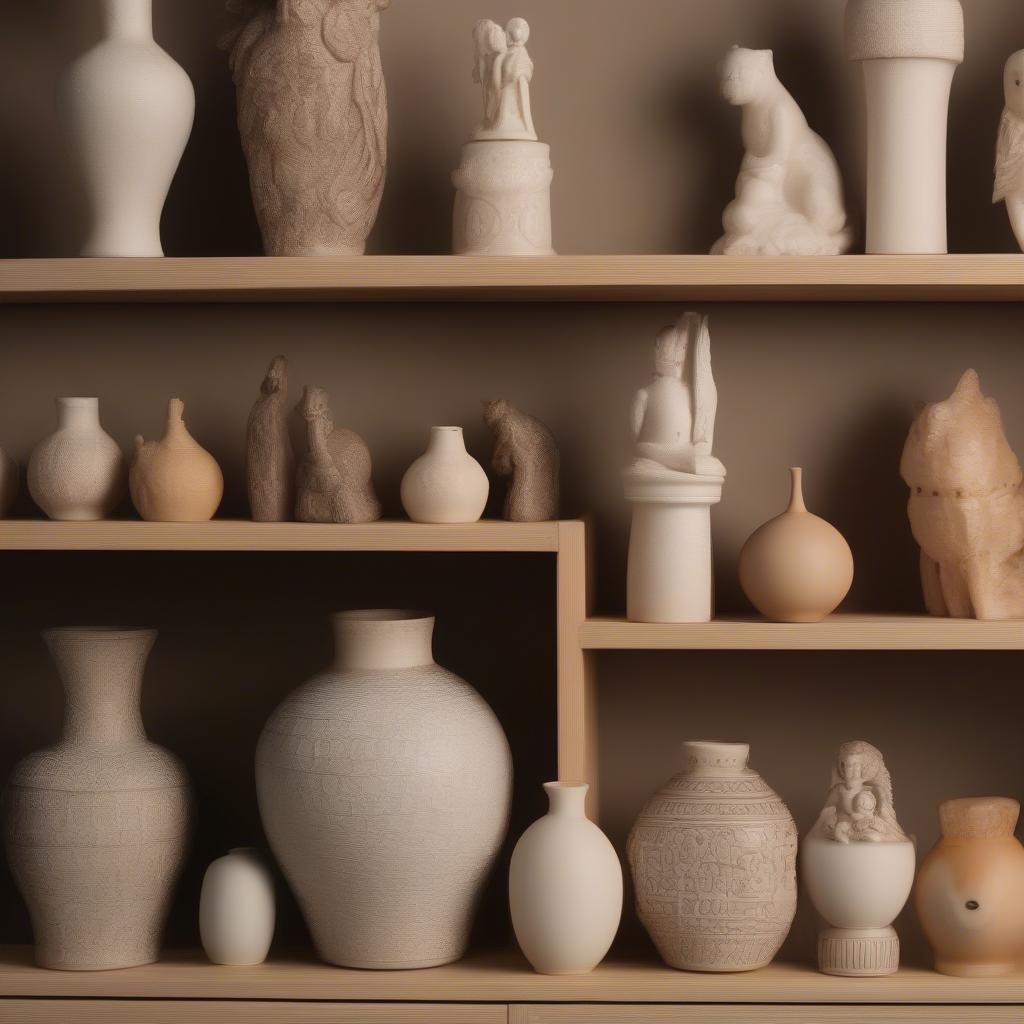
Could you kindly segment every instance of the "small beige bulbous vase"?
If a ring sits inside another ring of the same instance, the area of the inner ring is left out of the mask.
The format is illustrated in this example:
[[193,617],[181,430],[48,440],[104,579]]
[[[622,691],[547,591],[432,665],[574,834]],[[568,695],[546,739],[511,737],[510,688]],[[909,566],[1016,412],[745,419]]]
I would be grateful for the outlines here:
[[204,522],[213,518],[223,497],[224,482],[222,473],[215,459],[195,441],[188,431],[183,419],[184,403],[178,399],[171,399],[164,432],[160,442],[145,442],[140,435],[136,440],[136,450],[129,477],[131,496],[139,515],[146,521],[165,522]]
[[489,494],[489,480],[483,468],[467,451],[462,428],[453,426],[434,426],[426,452],[409,467],[401,481],[401,500],[407,514],[413,522],[441,524],[463,524],[477,522],[483,514]]
[[791,470],[792,480],[791,501],[786,511],[762,526],[748,539],[739,556],[739,577],[744,593],[761,614],[769,619],[782,622],[809,623],[821,621],[837,608],[849,592],[853,580],[854,566],[852,553],[845,539],[832,525],[807,510],[802,495],[802,470],[795,468]]

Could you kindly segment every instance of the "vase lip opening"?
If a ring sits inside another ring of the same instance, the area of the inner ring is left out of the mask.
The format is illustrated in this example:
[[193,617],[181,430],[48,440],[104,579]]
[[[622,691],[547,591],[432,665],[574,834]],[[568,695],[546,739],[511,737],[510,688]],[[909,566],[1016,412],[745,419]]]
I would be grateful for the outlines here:
[[61,396],[56,398],[57,405],[76,407],[89,407],[98,406],[99,401],[98,397],[87,397]]
[[42,635],[45,640],[90,642],[97,641],[118,641],[140,639],[155,640],[159,630],[152,628],[143,628],[139,629],[112,627],[101,627],[63,626],[48,628],[42,631]]
[[333,617],[335,621],[343,623],[349,622],[354,623],[363,622],[367,623],[390,622],[412,622],[432,620],[434,616],[427,612],[414,609],[397,609],[376,608],[372,609],[359,609],[347,610],[334,613]]
[[732,769],[746,769],[750,750],[750,743],[706,740],[684,741],[683,750],[689,768]]
[[590,783],[575,781],[552,781],[543,783],[544,790],[548,792],[583,791],[589,791],[590,787]]

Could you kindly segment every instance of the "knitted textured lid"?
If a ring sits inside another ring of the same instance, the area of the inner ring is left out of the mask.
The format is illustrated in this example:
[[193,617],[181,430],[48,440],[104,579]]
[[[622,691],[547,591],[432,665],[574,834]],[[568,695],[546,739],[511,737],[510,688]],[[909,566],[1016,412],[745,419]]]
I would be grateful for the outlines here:
[[887,58],[933,58],[962,62],[964,58],[964,18],[960,0],[848,0],[845,18],[846,53],[849,60],[858,61]]
[[953,839],[994,839],[1013,837],[1020,811],[1020,804],[1016,799],[995,797],[952,799],[939,804],[940,829],[943,837]]

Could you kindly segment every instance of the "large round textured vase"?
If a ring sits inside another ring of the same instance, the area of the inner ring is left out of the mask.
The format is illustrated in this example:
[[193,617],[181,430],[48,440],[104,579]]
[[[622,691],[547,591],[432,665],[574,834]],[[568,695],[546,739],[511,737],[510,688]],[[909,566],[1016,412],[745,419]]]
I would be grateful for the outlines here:
[[641,813],[629,837],[628,854],[634,882],[638,913],[664,960],[676,969],[718,972],[745,971],[767,966],[785,940],[795,916],[797,831],[792,816],[781,799],[747,763],[749,748],[744,744],[691,742],[683,744],[688,766],[651,799]]
[[144,664],[157,634],[152,631],[115,631],[64,629],[45,634],[67,694],[63,736],[57,745],[29,756],[18,766],[4,794],[3,823],[8,863],[31,914],[37,961],[43,967],[73,970],[97,970],[125,968],[156,961],[172,892],[186,854],[191,802],[187,775],[178,758],[146,739],[138,707]]
[[163,256],[159,223],[167,194],[191,132],[195,106],[194,90],[187,74],[153,39],[152,0],[100,0],[104,23],[103,40],[69,66],[60,87],[60,105],[81,174],[90,209],[91,225],[82,255],[125,257]]
[[295,691],[271,716],[260,739],[255,758],[260,811],[268,839],[301,906],[319,955],[330,963],[357,968],[386,969],[426,968],[458,960],[465,952],[478,899],[504,839],[508,822],[512,777],[511,753],[501,726],[486,702],[463,680],[435,664],[431,653],[433,618],[406,612],[362,611],[335,616],[337,654],[334,666]]

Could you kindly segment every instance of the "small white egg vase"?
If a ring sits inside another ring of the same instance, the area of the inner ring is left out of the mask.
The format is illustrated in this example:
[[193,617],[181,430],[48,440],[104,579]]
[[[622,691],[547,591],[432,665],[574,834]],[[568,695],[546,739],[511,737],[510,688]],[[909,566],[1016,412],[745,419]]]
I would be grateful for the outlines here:
[[427,451],[406,470],[401,483],[401,500],[407,515],[413,522],[443,524],[466,524],[479,521],[485,509],[490,487],[488,478],[480,463],[467,452],[462,428],[453,426],[432,427]]
[[851,244],[839,167],[829,145],[810,128],[798,104],[776,76],[772,51],[734,47],[727,56],[722,69],[722,93],[726,101],[743,109],[742,136],[745,152],[736,187],[736,196],[723,213],[724,234],[711,251],[715,255],[764,255],[831,256],[847,252]]
[[954,73],[964,58],[964,16],[960,0],[847,0],[845,22],[846,56],[863,67],[867,112],[867,224],[866,251],[870,254],[931,254],[947,252],[947,205],[946,186],[948,109]]
[[587,974],[605,958],[618,930],[623,906],[623,878],[618,856],[604,833],[586,817],[585,808],[588,784],[550,783],[544,785],[550,801],[549,813],[530,826],[517,843],[510,863],[509,898],[513,927],[521,949],[538,973],[554,975]]
[[275,897],[273,879],[268,868],[253,848],[234,848],[226,855],[212,862],[205,873],[200,894],[199,924],[202,946],[212,963],[232,966],[252,966],[264,962],[272,942],[275,925]]
[[1004,85],[1005,106],[999,128],[995,166],[994,203],[1005,202],[1009,218],[1019,247],[1024,251],[1024,49],[1013,54],[1006,62],[1003,79]]

